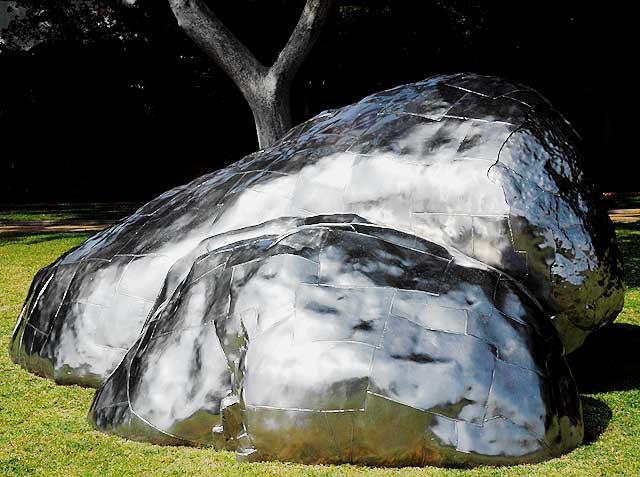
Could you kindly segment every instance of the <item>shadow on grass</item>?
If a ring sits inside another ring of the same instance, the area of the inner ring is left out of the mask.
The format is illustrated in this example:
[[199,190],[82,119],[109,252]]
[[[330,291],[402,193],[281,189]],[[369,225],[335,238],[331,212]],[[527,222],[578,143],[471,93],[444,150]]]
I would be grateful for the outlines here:
[[64,239],[81,239],[85,240],[96,233],[98,231],[87,231],[83,232],[20,232],[0,234],[0,245],[11,245],[15,244],[30,245],[37,244],[53,240]]
[[631,209],[640,208],[640,195],[620,195],[615,197],[610,198],[606,198],[604,203],[607,209]]
[[609,325],[590,336],[582,347],[567,357],[569,363],[580,392],[591,394],[621,390],[640,389],[640,344],[640,326],[630,324],[614,323]]
[[587,445],[596,441],[603,433],[606,429],[612,417],[612,412],[609,406],[602,400],[588,396],[581,396],[581,400],[583,405],[584,433],[583,445]]
[[597,440],[606,429],[612,417],[612,412],[609,406],[602,400],[597,397],[587,396],[581,393],[596,394],[616,391],[640,389],[640,355],[637,351],[640,347],[640,326],[636,325],[620,323],[614,323],[609,325],[590,336],[582,347],[567,357],[571,369],[581,396],[583,406],[585,431],[584,444],[589,444]]
[[640,222],[635,223],[616,224],[616,229],[617,241],[622,251],[625,270],[625,281],[628,287],[640,287]]
[[63,224],[70,222],[95,221],[104,221],[115,222],[132,213],[143,204],[137,203],[128,203],[117,202],[113,203],[58,204],[0,205],[0,223],[8,223],[24,221],[32,222],[49,221],[54,223]]

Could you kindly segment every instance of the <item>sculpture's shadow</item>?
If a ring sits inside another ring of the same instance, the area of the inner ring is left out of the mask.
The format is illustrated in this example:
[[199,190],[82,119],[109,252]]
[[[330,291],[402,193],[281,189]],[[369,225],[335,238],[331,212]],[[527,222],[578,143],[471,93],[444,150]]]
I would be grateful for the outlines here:
[[[640,347],[640,325],[614,323],[593,334],[582,347],[567,357],[580,393],[595,394],[623,390],[640,389],[640,355],[637,351]],[[610,407],[601,399],[583,394],[581,397],[584,411],[585,431],[584,444],[588,444],[597,440],[607,427],[612,415]]]
[[[567,358],[580,393],[593,394],[627,390],[640,389],[640,355],[637,350],[640,349],[640,326],[622,323],[613,323],[594,333],[589,337],[583,346]],[[640,222],[616,224],[617,240],[623,254],[625,270],[625,281],[628,288],[640,287]],[[588,444],[596,440],[606,428],[612,416],[611,409],[604,401],[596,397],[581,395],[584,409],[585,429],[584,443]]]
[[581,398],[583,407],[584,433],[583,445],[587,445],[596,441],[606,429],[612,417],[612,412],[609,406],[602,400],[588,396],[581,395]]
[[625,280],[626,284],[629,289],[633,288],[640,287],[640,222],[628,223],[616,224],[617,240],[623,255],[625,274]]
[[638,351],[640,347],[640,326],[629,324],[613,323],[600,330],[589,337],[583,346],[567,358],[577,384],[578,388],[581,393],[593,394],[614,391],[636,389],[640,389],[640,355]]

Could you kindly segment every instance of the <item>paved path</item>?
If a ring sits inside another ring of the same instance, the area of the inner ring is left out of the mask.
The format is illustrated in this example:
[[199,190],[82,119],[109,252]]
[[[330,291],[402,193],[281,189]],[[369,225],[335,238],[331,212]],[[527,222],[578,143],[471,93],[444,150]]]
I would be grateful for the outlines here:
[[112,225],[113,221],[94,221],[84,220],[82,221],[37,221],[24,222],[18,221],[12,222],[0,223],[0,235],[7,234],[25,234],[48,233],[71,232],[96,232],[102,230],[108,226]]
[[640,221],[640,209],[614,209],[608,211],[610,217],[614,223],[632,223]]

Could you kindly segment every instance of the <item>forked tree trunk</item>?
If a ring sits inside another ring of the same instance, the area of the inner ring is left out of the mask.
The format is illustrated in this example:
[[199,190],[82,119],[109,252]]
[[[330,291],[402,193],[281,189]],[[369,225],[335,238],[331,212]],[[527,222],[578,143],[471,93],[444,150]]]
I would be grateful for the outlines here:
[[225,71],[239,88],[250,106],[253,113],[260,148],[268,147],[283,135],[291,127],[290,100],[290,90],[292,81],[300,66],[315,42],[327,17],[334,0],[307,0],[300,18],[290,38],[273,65],[269,67],[262,65],[253,55],[214,14],[202,0],[168,0],[178,23],[203,51]]
[[288,131],[292,126],[290,107],[290,84],[285,84],[277,78],[273,78],[269,80],[260,82],[257,86],[257,91],[253,96],[247,99],[252,111],[256,127],[260,148],[264,148],[274,143]]

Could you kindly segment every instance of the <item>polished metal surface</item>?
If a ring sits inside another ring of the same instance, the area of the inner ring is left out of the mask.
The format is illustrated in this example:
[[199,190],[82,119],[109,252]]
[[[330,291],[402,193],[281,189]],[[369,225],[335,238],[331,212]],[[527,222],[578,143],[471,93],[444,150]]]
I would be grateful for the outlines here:
[[610,222],[582,171],[577,136],[565,120],[535,90],[496,78],[463,74],[438,77],[375,94],[353,105],[323,113],[290,131],[281,141],[230,166],[165,193],[123,221],[93,237],[36,275],[10,344],[13,359],[27,369],[60,382],[100,385],[90,416],[98,428],[131,438],[163,443],[190,443],[235,448],[243,459],[280,459],[307,462],[352,462],[381,465],[510,463],[540,460],[575,447],[583,439],[579,398],[562,354],[578,347],[589,333],[615,318],[623,304],[622,264]]
[[580,403],[556,330],[542,309],[510,277],[459,252],[395,230],[369,223],[357,215],[327,215],[289,221],[283,234],[272,233],[283,225],[279,218],[254,230],[255,236],[216,249],[217,238],[203,241],[188,273],[172,295],[159,303],[139,338],[114,373],[97,392],[89,416],[98,429],[134,439],[163,444],[209,445],[234,449],[243,460],[276,459],[315,463],[350,462],[378,465],[465,465],[538,461],[561,453],[581,443],[583,432]]

